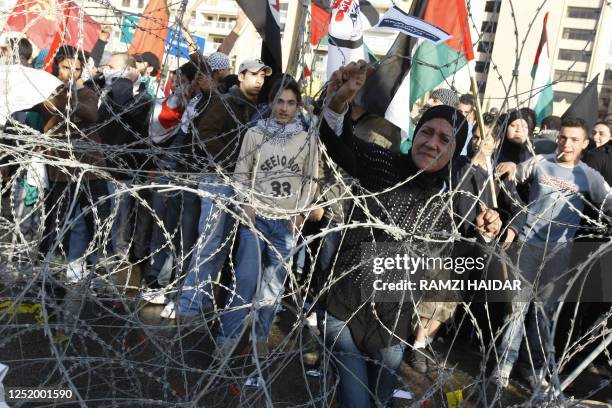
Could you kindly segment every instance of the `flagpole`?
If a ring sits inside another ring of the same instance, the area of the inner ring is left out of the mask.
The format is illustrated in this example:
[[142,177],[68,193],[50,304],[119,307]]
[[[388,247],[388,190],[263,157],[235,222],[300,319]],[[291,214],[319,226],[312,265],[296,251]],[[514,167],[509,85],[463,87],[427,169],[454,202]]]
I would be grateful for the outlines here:
[[298,65],[300,53],[299,50],[302,42],[303,32],[306,21],[307,11],[303,9],[309,5],[301,2],[291,2],[287,14],[287,19],[285,23],[285,29],[281,46],[282,50],[284,72],[297,78],[298,70]]
[[530,89],[528,104],[528,108],[532,109],[531,108],[531,102],[533,94],[533,90],[535,83],[535,77],[536,76],[532,77],[532,81]]
[[[469,62],[468,63],[468,67],[471,85],[471,90],[474,100],[476,113],[477,125],[482,139],[481,144],[486,143],[486,139],[493,136],[485,133],[484,119],[483,119],[481,103],[479,96],[477,83]],[[497,196],[494,181],[493,169],[492,167],[491,158],[487,158],[487,170],[489,174],[488,177],[493,207],[498,208]]]

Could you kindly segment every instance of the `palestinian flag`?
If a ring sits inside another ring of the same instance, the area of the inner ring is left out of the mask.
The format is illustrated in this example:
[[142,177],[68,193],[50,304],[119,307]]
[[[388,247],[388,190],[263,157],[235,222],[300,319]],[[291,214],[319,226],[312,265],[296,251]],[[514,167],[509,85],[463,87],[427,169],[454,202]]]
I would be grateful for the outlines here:
[[533,81],[532,89],[536,92],[534,99],[533,108],[536,113],[537,119],[537,124],[541,123],[544,118],[552,114],[553,110],[553,94],[552,83],[550,75],[551,66],[548,46],[547,27],[548,11],[544,17],[542,32],[531,74]]
[[263,40],[262,45],[261,58],[265,64],[271,67],[274,73],[278,73],[282,72],[282,58],[281,43],[280,20],[280,0],[237,0],[237,2],[252,23]]
[[365,0],[355,0],[335,0],[332,6],[328,34],[327,77],[329,79],[334,71],[350,62],[368,58],[363,39],[363,30],[369,28],[378,22],[379,15],[369,2]]
[[451,35],[450,39],[444,43],[436,45],[425,41],[419,43],[413,55],[413,62],[410,74],[410,107],[418,99],[435,88],[452,75],[466,65],[469,61],[474,59],[472,43],[468,21],[465,0],[429,0],[424,11],[423,20],[442,29]]
[[322,0],[321,0],[311,2],[310,11],[311,11],[310,18],[310,41],[311,45],[315,46],[327,35],[331,14],[331,10],[328,5],[322,4]]
[[363,90],[358,97],[358,101],[367,111],[384,117],[402,130],[402,138],[407,139],[411,131],[410,110],[416,100],[435,88],[462,68],[474,57],[465,0],[415,0],[412,5],[408,14],[419,18],[451,35],[447,41],[436,44],[422,39],[412,38],[401,32],[374,75],[369,77]]

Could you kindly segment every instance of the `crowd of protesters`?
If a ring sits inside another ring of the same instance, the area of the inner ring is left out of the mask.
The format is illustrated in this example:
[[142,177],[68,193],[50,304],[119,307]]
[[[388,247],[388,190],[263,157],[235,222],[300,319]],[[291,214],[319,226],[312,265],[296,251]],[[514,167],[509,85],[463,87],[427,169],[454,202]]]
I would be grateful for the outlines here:
[[[433,238],[448,244],[458,235],[484,247],[495,242],[525,242],[531,249],[519,259],[521,274],[565,270],[570,265],[571,245],[580,231],[591,233],[612,217],[611,170],[611,115],[589,128],[582,119],[549,117],[539,124],[529,108],[484,114],[483,127],[478,127],[474,98],[446,89],[433,90],[427,104],[414,115],[416,125],[407,150],[402,148],[400,130],[351,102],[366,81],[366,63],[351,63],[333,74],[322,98],[311,105],[305,103],[299,83],[256,59],[241,60],[234,76],[229,56],[219,51],[205,58],[194,58],[170,73],[171,92],[166,96],[158,79],[162,64],[155,55],[116,53],[101,65],[70,46],[61,46],[53,57],[53,74],[65,84],[49,100],[26,111],[15,112],[4,128],[2,167],[3,183],[15,183],[13,206],[43,204],[37,264],[55,270],[64,286],[89,284],[92,290],[116,284],[119,275],[142,277],[135,285],[145,301],[166,305],[161,314],[185,330],[208,331],[215,321],[214,341],[218,357],[231,354],[252,323],[257,353],[267,355],[267,340],[286,288],[307,287],[309,307],[303,309],[317,318],[323,345],[330,353],[340,379],[338,397],[342,406],[368,406],[371,399],[386,404],[392,396],[404,351],[409,351],[412,368],[424,374],[439,362],[431,344],[441,327],[455,315],[459,299],[441,301],[426,295],[415,303],[407,299],[377,301],[373,288],[374,273],[363,260],[377,253],[369,244],[404,243],[418,248]],[[552,319],[554,303],[513,301],[491,373],[500,387],[507,386],[513,366],[520,358],[522,372],[534,390],[547,387],[546,322]],[[12,154],[23,140],[9,135],[46,135],[32,153],[44,159],[48,183],[32,185]],[[33,50],[20,40],[18,63],[28,65]],[[522,338],[526,337],[532,360],[523,357]],[[308,237],[320,234],[316,249]],[[218,299],[222,288],[227,288],[223,302]],[[447,279],[442,270],[429,272]]]

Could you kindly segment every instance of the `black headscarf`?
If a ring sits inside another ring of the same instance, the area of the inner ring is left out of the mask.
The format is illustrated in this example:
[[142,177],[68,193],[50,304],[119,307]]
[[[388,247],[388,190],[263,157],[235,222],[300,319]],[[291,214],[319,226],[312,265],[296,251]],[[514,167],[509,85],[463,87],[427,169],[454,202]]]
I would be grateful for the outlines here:
[[452,127],[455,138],[456,146],[453,157],[455,158],[459,156],[465,144],[468,133],[468,124],[467,120],[459,110],[447,105],[437,105],[426,110],[421,117],[414,130],[415,137],[423,124],[432,119],[439,118],[446,120]]
[[512,111],[507,114],[501,115],[498,122],[498,131],[497,133],[502,140],[498,157],[497,163],[504,162],[512,162],[517,164],[525,160],[529,157],[529,153],[526,142],[521,144],[519,144],[512,142],[507,139],[507,130],[510,124],[516,120],[521,119],[526,120],[528,127],[528,139],[534,130],[534,123],[530,118],[527,111],[518,109]]

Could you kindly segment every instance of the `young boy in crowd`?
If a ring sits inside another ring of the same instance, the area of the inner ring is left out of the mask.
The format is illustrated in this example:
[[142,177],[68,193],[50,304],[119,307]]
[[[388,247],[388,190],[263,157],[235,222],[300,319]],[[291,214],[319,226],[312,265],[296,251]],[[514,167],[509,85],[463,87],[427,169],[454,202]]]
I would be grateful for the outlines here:
[[212,281],[221,270],[230,253],[232,237],[235,221],[233,214],[228,209],[234,196],[234,188],[228,181],[225,175],[234,171],[240,148],[247,126],[256,111],[257,97],[262,88],[265,78],[273,73],[261,60],[245,60],[239,67],[239,85],[231,87],[227,94],[213,96],[205,100],[201,110],[193,120],[192,140],[185,143],[182,156],[185,160],[189,160],[190,167],[199,173],[200,207],[198,230],[199,237],[192,255],[178,304],[177,313],[179,324],[203,326],[204,322],[203,316],[214,309]]
[[269,95],[272,112],[271,118],[259,120],[246,134],[242,144],[234,174],[239,186],[239,197],[243,199],[242,211],[246,218],[245,223],[240,228],[238,249],[235,264],[236,289],[230,293],[229,309],[221,318],[221,332],[217,339],[221,350],[231,350],[240,338],[249,309],[242,306],[252,302],[260,307],[253,309],[255,329],[260,350],[264,350],[274,317],[277,304],[283,291],[284,282],[290,267],[296,233],[304,221],[306,212],[315,197],[318,160],[316,139],[304,131],[296,117],[301,101],[300,89],[296,81],[283,78],[274,85]]

